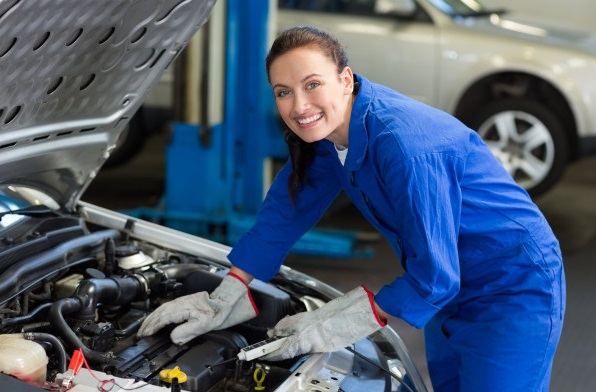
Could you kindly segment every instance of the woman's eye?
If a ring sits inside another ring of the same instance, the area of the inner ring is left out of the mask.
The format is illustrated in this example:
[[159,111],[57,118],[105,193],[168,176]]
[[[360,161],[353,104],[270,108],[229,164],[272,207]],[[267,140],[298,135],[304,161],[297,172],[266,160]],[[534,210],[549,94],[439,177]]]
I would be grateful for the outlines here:
[[288,90],[279,90],[278,92],[277,90],[276,96],[281,98],[282,97],[288,96],[289,92]]
[[307,89],[313,89],[319,86],[321,84],[317,82],[312,82],[307,84]]

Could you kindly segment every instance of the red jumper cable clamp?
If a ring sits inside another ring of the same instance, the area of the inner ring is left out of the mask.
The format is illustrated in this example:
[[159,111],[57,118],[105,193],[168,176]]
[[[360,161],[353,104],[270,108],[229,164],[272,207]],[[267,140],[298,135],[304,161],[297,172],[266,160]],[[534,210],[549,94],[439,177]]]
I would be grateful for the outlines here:
[[79,372],[84,362],[84,357],[81,349],[78,349],[73,352],[67,371],[63,373],[59,373],[56,377],[55,382],[60,385],[64,388],[70,388],[74,378]]

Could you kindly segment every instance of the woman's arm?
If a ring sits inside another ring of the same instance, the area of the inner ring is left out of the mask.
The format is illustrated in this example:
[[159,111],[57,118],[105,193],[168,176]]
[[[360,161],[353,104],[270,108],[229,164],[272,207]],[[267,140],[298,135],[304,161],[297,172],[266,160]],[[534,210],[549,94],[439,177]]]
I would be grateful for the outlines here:
[[239,268],[232,266],[229,272],[236,275],[238,277],[242,279],[247,285],[253,280],[253,276],[244,271]]
[[380,319],[385,323],[387,323],[389,316],[389,314],[381,309],[377,303],[376,302],[376,301],[374,302],[375,310]]
[[259,210],[254,224],[234,245],[227,257],[232,264],[253,277],[267,282],[276,274],[292,246],[309,230],[320,220],[328,206],[337,196],[341,189],[341,184],[331,163],[333,158],[337,157],[318,155],[308,170],[308,182],[297,196],[297,201],[294,205],[289,197],[287,181],[291,168],[289,164],[285,165],[276,176]]

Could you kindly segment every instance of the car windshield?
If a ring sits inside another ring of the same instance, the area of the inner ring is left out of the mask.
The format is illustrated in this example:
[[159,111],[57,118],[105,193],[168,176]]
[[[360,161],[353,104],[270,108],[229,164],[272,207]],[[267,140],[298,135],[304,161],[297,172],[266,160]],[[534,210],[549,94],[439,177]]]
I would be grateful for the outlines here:
[[429,0],[434,6],[452,17],[461,17],[482,16],[494,14],[501,14],[507,11],[503,9],[488,9],[476,0]]
[[9,227],[27,216],[47,213],[48,210],[57,210],[59,207],[58,203],[48,196],[34,189],[28,187],[7,185],[0,186],[0,231],[4,228]]

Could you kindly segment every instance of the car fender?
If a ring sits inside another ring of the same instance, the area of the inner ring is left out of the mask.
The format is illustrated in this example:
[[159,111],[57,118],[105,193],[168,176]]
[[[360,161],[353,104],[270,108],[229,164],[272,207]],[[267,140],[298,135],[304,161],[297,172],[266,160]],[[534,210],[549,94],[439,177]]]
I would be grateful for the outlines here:
[[[461,48],[450,46],[451,39],[442,39],[439,59],[440,63],[439,68],[440,75],[438,85],[436,106],[443,110],[454,113],[465,94],[476,84],[482,80],[498,74],[507,73],[519,73],[526,74],[545,81],[555,88],[563,97],[569,105],[577,126],[577,134],[581,136],[589,134],[594,128],[595,117],[587,111],[588,101],[596,99],[596,94],[582,96],[579,85],[589,83],[588,68],[593,69],[595,65],[583,64],[569,65],[568,59],[572,59],[573,55],[569,51],[546,54],[544,49],[535,45],[514,46],[508,50],[482,50],[476,55],[471,54],[478,48]],[[470,63],[468,67],[461,67],[462,60]]]

